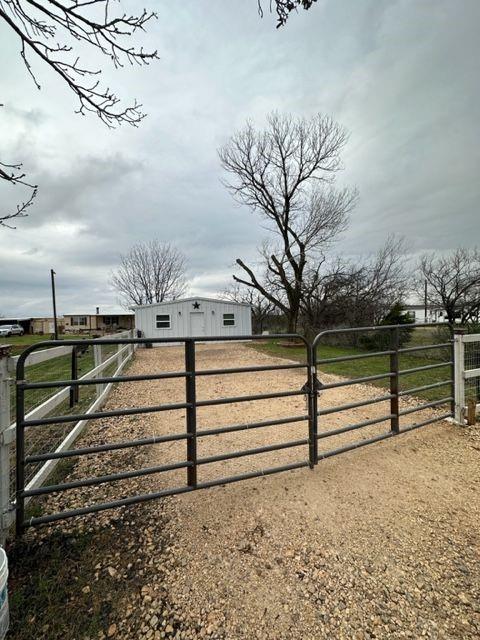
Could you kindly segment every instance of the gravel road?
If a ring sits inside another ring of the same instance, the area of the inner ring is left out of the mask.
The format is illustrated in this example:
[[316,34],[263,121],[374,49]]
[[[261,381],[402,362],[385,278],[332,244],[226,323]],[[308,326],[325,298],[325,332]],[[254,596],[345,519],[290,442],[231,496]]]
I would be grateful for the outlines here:
[[[479,506],[480,475],[478,469],[480,442],[478,428],[463,429],[442,421],[402,436],[321,461],[314,471],[307,468],[155,501],[124,510],[115,510],[54,525],[76,531],[136,519],[142,528],[126,528],[131,559],[143,582],[112,616],[100,637],[131,638],[193,638],[266,639],[327,638],[331,639],[398,638],[472,639],[480,637]],[[300,389],[306,380],[304,370],[199,377],[198,399]],[[185,484],[185,469],[112,484],[74,490],[48,498],[47,512]],[[185,411],[104,420],[90,427],[79,446],[184,431]],[[135,453],[127,450],[80,459],[69,479],[179,461],[185,458],[185,441],[145,447]],[[306,413],[302,396],[200,408],[198,429]],[[307,422],[200,438],[198,453],[200,457],[307,437]],[[183,401],[184,380],[127,383],[115,389],[108,402],[109,408]],[[307,445],[199,467],[199,481],[307,459]],[[210,344],[197,347],[197,369],[265,364],[276,360],[241,344]],[[183,351],[176,347],[139,350],[129,372],[175,371],[183,369]],[[319,429],[326,430],[388,414],[389,406],[385,402],[322,418]],[[327,391],[320,400],[323,407],[379,396],[383,391],[369,386],[360,385]],[[388,430],[388,422],[319,442],[323,451]],[[118,576],[127,575],[125,560],[111,553],[99,558],[98,572],[107,563]],[[441,414],[430,409],[405,418],[404,425]],[[48,539],[50,528],[36,534]],[[325,374],[321,379],[327,382],[337,378]],[[404,398],[404,406],[414,403],[414,399]]]

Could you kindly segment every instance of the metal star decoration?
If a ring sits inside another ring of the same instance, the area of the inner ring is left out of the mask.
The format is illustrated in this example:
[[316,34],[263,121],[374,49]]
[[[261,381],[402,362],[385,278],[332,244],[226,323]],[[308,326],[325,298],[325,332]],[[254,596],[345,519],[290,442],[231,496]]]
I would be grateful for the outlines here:
[[196,300],[193,304],[193,308],[195,309],[199,309],[200,307],[200,302],[199,304]]

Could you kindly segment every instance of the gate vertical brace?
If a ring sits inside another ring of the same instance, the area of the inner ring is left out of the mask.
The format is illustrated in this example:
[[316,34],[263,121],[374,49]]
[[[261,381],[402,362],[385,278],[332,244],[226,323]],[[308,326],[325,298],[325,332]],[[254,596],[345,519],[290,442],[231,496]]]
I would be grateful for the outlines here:
[[393,396],[390,401],[391,425],[391,431],[395,434],[400,433],[399,402],[399,345],[400,341],[399,328],[397,327],[391,330],[390,338],[391,349],[393,352],[390,356],[390,372],[394,374],[390,378],[390,394]]
[[187,467],[187,484],[191,487],[196,487],[197,483],[197,433],[196,414],[197,410],[196,403],[196,386],[195,363],[195,344],[194,340],[187,340],[185,343],[185,358],[186,384],[186,401],[189,405],[186,410],[186,429],[189,437],[187,439],[187,461],[192,463],[192,466]]
[[24,532],[25,510],[25,499],[23,494],[25,487],[25,413],[24,401],[25,391],[21,383],[25,380],[25,361],[21,354],[17,364],[16,379],[17,386],[16,391],[16,532],[17,536],[21,536]]
[[318,413],[317,386],[316,350],[312,345],[308,345],[307,352],[308,374],[308,380],[309,400],[308,404],[309,424],[309,465],[312,470],[318,462]]

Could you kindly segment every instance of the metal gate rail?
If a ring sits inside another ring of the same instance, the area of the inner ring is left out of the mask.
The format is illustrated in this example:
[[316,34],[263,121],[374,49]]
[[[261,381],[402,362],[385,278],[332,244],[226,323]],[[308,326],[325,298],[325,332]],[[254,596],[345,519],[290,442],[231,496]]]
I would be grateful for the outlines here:
[[[248,401],[257,401],[305,395],[311,386],[310,346],[304,338],[296,334],[280,334],[269,338],[299,340],[305,346],[306,362],[204,370],[196,370],[194,345],[198,342],[261,340],[264,336],[232,336],[188,338],[126,339],[121,343],[139,345],[172,343],[184,345],[185,370],[152,374],[82,379],[29,382],[25,380],[25,361],[34,350],[58,346],[58,341],[47,341],[33,345],[22,352],[17,364],[17,456],[16,479],[17,484],[16,523],[17,534],[21,534],[26,527],[39,525],[70,517],[143,502],[161,497],[230,483],[242,480],[314,465],[310,454],[303,461],[220,478],[204,482],[197,482],[197,470],[199,466],[246,456],[251,456],[296,447],[308,446],[310,452],[313,439],[311,413],[242,424],[234,424],[197,431],[197,408]],[[39,419],[25,419],[25,392],[30,389],[65,387],[76,388],[87,385],[168,379],[185,378],[185,402],[86,413],[51,416]],[[54,424],[175,410],[186,410],[186,432],[153,437],[27,456],[24,452],[25,430]],[[25,466],[42,461],[75,457],[128,448],[177,441],[186,440],[186,460],[152,467],[88,478],[25,490]],[[154,474],[183,468],[187,470],[187,484],[147,494],[139,495],[53,514],[25,519],[25,501],[31,497]],[[196,377],[264,372],[289,369],[307,369],[307,382],[303,389],[202,400],[196,399]],[[270,445],[204,457],[197,457],[197,439],[226,433],[286,424],[308,421],[309,429],[306,438]],[[62,346],[88,346],[93,340],[60,340]],[[94,344],[118,344],[118,340],[97,340]]]
[[[384,379],[389,379],[389,394],[355,402],[318,409],[318,401],[315,395],[313,402],[315,465],[320,460],[404,433],[440,420],[452,417],[454,413],[454,381],[453,370],[454,364],[453,341],[410,347],[400,347],[400,331],[424,327],[446,327],[440,323],[422,324],[407,325],[388,325],[327,330],[317,335],[312,346],[314,369],[314,374],[317,378],[317,367],[321,365],[377,357],[389,357],[389,367],[385,372],[326,384],[319,383],[319,390],[325,390],[378,381]],[[388,335],[389,347],[384,350],[330,358],[317,358],[317,350],[326,336],[371,332]],[[318,432],[319,417],[390,400],[390,411],[385,415],[324,432]],[[332,450],[318,453],[318,441],[323,439],[379,424],[389,420],[390,430],[372,437],[363,439]],[[400,370],[400,354],[410,354],[421,351],[435,350],[448,348],[450,359],[442,362]],[[400,377],[419,372],[431,370],[449,366],[450,376],[447,380],[400,390]],[[441,399],[400,410],[399,401],[400,397],[443,386],[450,386],[450,394]],[[447,413],[400,428],[400,418],[425,409],[437,407],[447,403],[451,406]]]
[[[196,368],[195,343],[265,340],[265,336],[230,336],[188,338],[122,339],[123,344],[146,345],[172,343],[184,345],[184,370],[141,375],[126,375],[30,382],[25,379],[25,361],[34,350],[59,346],[118,345],[119,341],[110,339],[46,341],[27,348],[18,359],[17,367],[16,496],[16,526],[18,535],[27,527],[53,522],[62,519],[143,502],[163,497],[305,467],[313,468],[320,460],[418,428],[453,415],[453,357],[445,361],[402,370],[400,366],[400,354],[448,348],[448,353],[453,354],[452,341],[404,348],[400,347],[400,330],[436,325],[396,325],[328,330],[319,334],[311,345],[299,334],[270,335],[268,339],[299,340],[305,349],[306,362],[200,370]],[[184,402],[28,419],[25,414],[25,394],[27,390],[66,387],[71,388],[71,398],[78,400],[78,390],[80,386],[169,379],[185,379]],[[114,417],[178,410],[186,411],[184,432],[30,455],[25,455],[25,431],[50,425]],[[64,459],[175,441],[186,441],[186,459],[168,464],[92,477],[26,490],[25,485],[25,466],[43,461]],[[186,484],[153,492],[26,519],[25,514],[25,501],[32,497],[175,470],[186,469]],[[219,375],[236,375],[295,369],[306,369],[306,382],[301,389],[197,400],[196,380],[200,377]],[[307,396],[308,408],[306,414],[202,429],[197,429],[197,408],[211,406],[301,396]],[[302,422],[309,424],[304,438],[258,447],[203,457],[198,457],[197,444],[199,438]],[[199,466],[242,457],[268,453],[297,447],[308,447],[308,455],[302,460],[288,464],[260,469],[202,482],[198,482],[197,471]],[[326,337],[356,332],[387,332],[388,349],[331,358],[317,358],[317,350]],[[373,357],[388,357],[388,369],[381,373],[323,384],[318,381],[318,366]],[[388,381],[388,392],[375,397],[338,405],[319,408],[318,392],[326,390],[373,382]],[[390,402],[387,414],[319,433],[319,418],[337,413],[386,401]],[[388,431],[329,450],[319,452],[318,443],[330,437],[376,425],[386,421],[391,424]],[[450,377],[444,380],[407,389],[399,388],[403,376],[449,366]],[[452,391],[443,398],[402,410],[399,406],[401,396],[449,385]],[[404,427],[400,425],[401,418],[418,411],[439,406],[450,403],[449,412]]]

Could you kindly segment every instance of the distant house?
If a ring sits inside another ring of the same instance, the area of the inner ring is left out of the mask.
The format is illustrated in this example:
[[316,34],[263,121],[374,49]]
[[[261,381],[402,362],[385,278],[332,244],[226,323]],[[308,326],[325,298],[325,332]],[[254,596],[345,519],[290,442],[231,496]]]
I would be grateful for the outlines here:
[[416,324],[429,323],[440,323],[448,321],[445,310],[441,306],[429,305],[425,306],[424,304],[411,304],[405,306],[404,311],[410,315]]
[[99,333],[101,334],[112,333],[119,330],[130,330],[134,328],[135,320],[135,314],[131,312],[118,312],[105,314],[101,314],[98,306],[94,314],[84,312],[64,314],[63,318],[64,330],[65,333]]
[[[13,324],[19,324],[24,330],[25,334],[35,334],[46,335],[54,333],[54,322],[53,317],[15,317],[11,318],[0,318],[0,325]],[[58,324],[59,332],[63,332],[63,319],[58,317]]]

